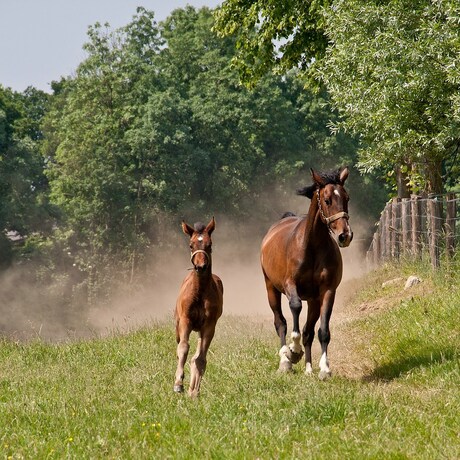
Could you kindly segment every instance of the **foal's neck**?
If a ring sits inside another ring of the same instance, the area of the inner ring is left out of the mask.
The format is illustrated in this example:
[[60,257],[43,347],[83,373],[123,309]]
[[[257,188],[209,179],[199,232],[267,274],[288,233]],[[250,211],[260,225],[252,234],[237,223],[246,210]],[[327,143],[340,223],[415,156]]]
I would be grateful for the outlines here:
[[194,280],[197,286],[200,287],[204,286],[209,283],[209,282],[212,278],[212,268],[209,264],[205,272],[201,273],[194,272]]

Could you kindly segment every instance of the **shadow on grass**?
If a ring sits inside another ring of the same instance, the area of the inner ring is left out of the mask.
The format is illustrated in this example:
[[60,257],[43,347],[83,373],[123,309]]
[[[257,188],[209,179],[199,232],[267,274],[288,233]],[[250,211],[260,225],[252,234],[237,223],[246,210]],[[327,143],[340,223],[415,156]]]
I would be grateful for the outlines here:
[[443,349],[430,349],[422,350],[417,354],[412,354],[410,349],[407,350],[408,356],[403,359],[401,359],[383,364],[374,369],[368,374],[363,377],[363,380],[368,382],[377,381],[390,381],[404,376],[414,370],[429,366],[436,366],[458,359],[458,349],[451,347],[447,347]]

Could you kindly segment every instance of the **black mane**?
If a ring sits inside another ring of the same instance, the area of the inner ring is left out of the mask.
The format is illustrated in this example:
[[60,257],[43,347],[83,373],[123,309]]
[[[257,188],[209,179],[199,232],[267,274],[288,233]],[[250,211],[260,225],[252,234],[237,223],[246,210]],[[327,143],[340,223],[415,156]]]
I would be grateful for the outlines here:
[[315,190],[319,188],[323,187],[328,184],[332,184],[334,185],[341,184],[340,175],[342,171],[342,168],[338,168],[340,169],[322,172],[315,172],[321,179],[321,183],[316,182],[311,185],[297,190],[296,193],[301,196],[305,196],[311,199]]

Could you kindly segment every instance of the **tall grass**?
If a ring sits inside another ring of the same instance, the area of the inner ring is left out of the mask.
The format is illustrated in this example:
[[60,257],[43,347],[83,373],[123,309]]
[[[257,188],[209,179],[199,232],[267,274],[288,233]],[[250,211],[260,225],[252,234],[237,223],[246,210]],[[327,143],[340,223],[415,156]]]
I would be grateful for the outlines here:
[[[458,270],[434,274],[422,267],[383,267],[369,276],[362,289],[347,307],[353,320],[335,325],[332,341],[349,343],[350,354],[340,355],[341,360],[372,363],[354,377],[341,374],[339,369],[328,382],[305,376],[299,364],[291,374],[277,374],[279,342],[270,320],[225,316],[220,320],[210,352],[201,396],[197,401],[172,392],[176,361],[173,324],[154,324],[129,334],[115,334],[109,338],[63,344],[0,342],[0,452],[3,458],[93,458],[270,459],[274,458],[355,459],[460,459],[459,325],[460,298]],[[399,286],[381,287],[382,281],[395,274],[403,277],[415,270],[423,273],[421,287],[402,294]],[[379,302],[380,309],[361,311],[366,302]],[[332,367],[338,359],[331,355]]]

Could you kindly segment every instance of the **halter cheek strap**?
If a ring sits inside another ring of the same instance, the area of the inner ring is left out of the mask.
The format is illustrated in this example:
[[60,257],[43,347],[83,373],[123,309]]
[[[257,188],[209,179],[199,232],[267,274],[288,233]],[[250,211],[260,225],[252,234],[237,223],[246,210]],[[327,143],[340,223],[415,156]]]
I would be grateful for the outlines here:
[[348,221],[349,217],[349,216],[347,212],[342,211],[333,215],[327,218],[322,209],[320,199],[320,191],[318,187],[317,192],[318,207],[320,212],[320,213],[326,224],[328,226],[333,222],[341,218],[346,218]]

